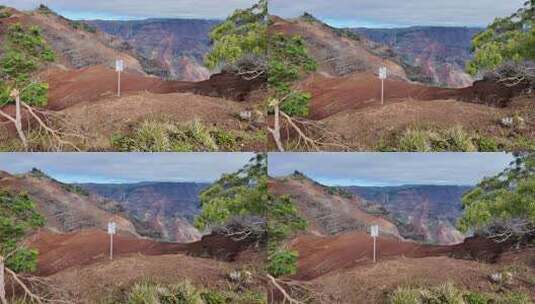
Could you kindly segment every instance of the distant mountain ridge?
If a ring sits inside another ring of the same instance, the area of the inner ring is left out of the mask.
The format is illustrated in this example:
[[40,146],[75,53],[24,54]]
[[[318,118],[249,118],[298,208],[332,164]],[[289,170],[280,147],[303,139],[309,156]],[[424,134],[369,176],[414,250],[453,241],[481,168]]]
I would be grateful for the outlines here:
[[420,68],[423,77],[422,81],[441,86],[456,87],[463,87],[470,86],[475,80],[465,72],[466,63],[472,59],[471,46],[472,39],[477,33],[481,32],[483,28],[465,27],[416,26],[412,27],[386,29],[364,28],[347,29],[372,41],[389,47],[400,59],[406,65]]
[[383,187],[365,187],[355,186],[343,187],[343,189],[352,193],[367,201],[380,205],[398,221],[400,225],[406,227],[405,231],[405,235],[410,238],[445,244],[454,244],[462,241],[464,237],[455,227],[457,221],[462,214],[462,208],[461,199],[463,194],[472,189],[472,186],[456,185],[403,185],[405,186]]
[[143,227],[137,227],[140,233],[159,239],[169,241],[194,241],[200,239],[201,233],[193,227],[193,219],[201,212],[199,194],[210,184],[189,182],[178,183],[172,182],[142,182],[130,184],[76,184],[80,187],[91,193],[118,203],[129,217],[143,223]]
[[126,21],[108,20],[88,20],[84,22],[93,26],[106,33],[126,41],[141,58],[141,62],[146,72],[167,79],[198,81],[208,79],[211,73],[203,64],[204,55],[212,49],[209,34],[212,28],[221,22],[220,20],[196,19],[147,19],[143,20],[130,20]]

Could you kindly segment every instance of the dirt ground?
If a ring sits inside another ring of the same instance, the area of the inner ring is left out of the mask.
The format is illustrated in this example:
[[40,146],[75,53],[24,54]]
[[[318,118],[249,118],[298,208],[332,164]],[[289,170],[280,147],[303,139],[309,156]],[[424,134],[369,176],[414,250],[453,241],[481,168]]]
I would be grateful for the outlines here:
[[[246,270],[255,272],[262,268],[265,255],[245,242],[237,242],[214,234],[206,236],[200,241],[189,243],[169,243],[146,239],[120,233],[114,237],[114,260],[109,260],[109,235],[104,231],[94,229],[62,234],[44,230],[30,237],[27,242],[28,247],[39,250],[37,270],[36,275],[47,282],[51,286],[65,293],[72,302],[79,304],[100,303],[107,298],[111,299],[122,291],[141,281],[148,280],[162,284],[175,284],[187,279],[198,288],[210,288],[218,290],[226,290],[230,288],[228,274],[234,270]],[[252,290],[262,289],[252,283]]]
[[[309,235],[301,236],[291,242],[291,247],[299,251],[298,273],[295,278],[301,280],[311,280],[329,273],[338,271],[356,266],[369,264],[373,259],[373,240],[366,232],[352,232],[330,237],[321,237]],[[416,242],[404,241],[392,238],[379,238],[377,241],[378,255],[378,259],[383,261],[402,256],[413,257],[422,257],[445,254],[448,252],[447,246],[425,246],[417,244]]]
[[[373,73],[357,73],[339,77],[330,77],[317,73],[310,76],[299,84],[299,88],[311,93],[312,97],[310,118],[316,120],[320,120],[338,113],[373,107],[380,104],[381,90],[381,83]],[[384,93],[386,104],[399,102],[405,99],[410,98],[418,100],[428,100],[443,99],[453,95],[456,90],[435,88],[399,80],[386,80]]]
[[[466,259],[454,258],[450,256],[465,254],[467,250],[474,246],[488,246],[479,241],[469,241],[468,245],[462,244],[454,246],[431,246],[391,239],[379,238],[377,242],[378,254],[376,265],[372,261],[372,240],[366,233],[356,232],[325,238],[309,235],[301,236],[291,242],[290,247],[299,252],[298,273],[292,278],[313,288],[317,297],[321,294],[322,303],[384,303],[387,295],[398,287],[431,287],[447,282],[452,282],[460,289],[483,292],[503,292],[509,290],[521,291],[535,298],[535,248],[509,251],[503,254],[493,263],[489,263]],[[489,280],[492,273],[510,271],[513,275],[513,282],[499,286]],[[492,245],[488,248],[479,248],[483,254],[492,248],[497,249]]]
[[59,112],[65,117],[67,124],[67,129],[76,130],[85,135],[87,141],[95,149],[109,149],[111,135],[127,131],[132,127],[147,119],[166,120],[177,123],[187,123],[197,119],[204,123],[208,127],[215,127],[227,130],[248,130],[249,123],[239,120],[236,116],[241,112],[249,107],[244,104],[218,98],[197,95],[190,93],[159,94],[144,92],[140,92],[121,97],[111,97],[92,102],[79,103]]
[[219,288],[224,289],[225,277],[234,267],[229,263],[201,258],[192,257],[180,254],[151,256],[137,254],[126,257],[122,257],[112,260],[102,260],[90,265],[73,267],[67,270],[58,273],[47,278],[53,285],[59,287],[73,297],[77,304],[95,304],[95,300],[110,297],[117,291],[130,288],[134,283],[144,280],[152,280],[164,284],[173,284],[186,279],[198,287]]
[[[104,231],[96,229],[90,229],[68,233],[59,233],[43,230],[31,236],[27,242],[28,246],[39,251],[37,274],[41,276],[47,276],[75,267],[85,266],[108,259],[109,255],[109,235]],[[251,251],[247,242],[237,242],[218,235],[206,235],[199,241],[187,243],[179,243],[161,242],[142,238],[121,232],[114,237],[114,256],[121,257],[135,255],[156,256],[170,254],[180,254],[241,263],[245,263],[250,259],[256,259],[258,254]]]
[[[374,150],[382,138],[394,132],[402,132],[409,127],[433,127],[444,130],[455,126],[462,126],[465,131],[478,132],[482,135],[501,138],[507,138],[511,130],[500,125],[500,119],[510,117],[518,113],[526,117],[533,116],[534,111],[532,107],[533,100],[525,99],[516,99],[506,108],[498,108],[452,100],[441,100],[425,101],[408,99],[401,101],[387,104],[383,107],[375,105],[369,107],[341,112],[322,120],[326,127],[332,132],[341,135],[347,145],[352,146],[359,150]],[[535,126],[532,119],[526,119],[527,124],[524,132],[526,137],[535,138]]]
[[[41,73],[41,77],[47,80],[50,87],[48,109],[55,110],[61,110],[83,102],[87,103],[116,96],[117,92],[117,74],[113,69],[100,65],[74,70],[49,69]],[[261,87],[261,79],[250,81],[243,80],[236,76],[228,74],[216,74],[207,80],[198,82],[176,81],[165,81],[155,77],[142,75],[138,73],[126,72],[121,74],[121,90],[122,94],[147,91],[153,93],[164,94],[180,92],[185,93],[193,93],[199,95],[217,97],[237,101],[247,101],[250,94]]]

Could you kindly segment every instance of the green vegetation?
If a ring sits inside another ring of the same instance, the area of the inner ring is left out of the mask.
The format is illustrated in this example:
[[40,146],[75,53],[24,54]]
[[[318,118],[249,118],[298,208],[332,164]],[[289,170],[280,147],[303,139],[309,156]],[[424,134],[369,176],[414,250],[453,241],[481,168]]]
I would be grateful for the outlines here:
[[503,18],[498,18],[483,32],[475,36],[472,42],[475,55],[473,60],[467,66],[467,70],[470,74],[475,75],[481,72],[492,71],[509,62],[522,63],[526,61],[535,60],[535,0],[530,0],[525,3],[525,6],[509,17]]
[[0,59],[0,95],[0,106],[13,102],[11,95],[12,90],[16,88],[21,90],[21,99],[30,106],[42,106],[46,105],[48,97],[48,84],[32,81],[31,74],[37,71],[45,62],[53,62],[55,59],[55,54],[45,41],[39,28],[34,26],[27,28],[17,23],[9,26],[7,32],[2,48],[2,55]]
[[225,175],[212,185],[201,193],[200,197],[202,210],[200,215],[195,219],[195,225],[200,231],[212,228],[231,224],[234,220],[239,220],[243,226],[251,226],[246,218],[253,218],[262,224],[252,227],[247,227],[248,231],[253,231],[256,238],[262,244],[268,243],[268,262],[267,271],[276,276],[292,273],[296,270],[295,266],[297,255],[283,248],[283,242],[294,232],[305,229],[307,224],[299,215],[294,202],[286,197],[275,198],[269,195],[267,181],[267,155],[259,154],[243,168],[234,173]]
[[306,12],[302,15],[301,19],[309,23],[318,23],[322,25],[324,27],[335,33],[337,36],[349,38],[358,41],[362,40],[361,39],[361,37],[356,33],[348,29],[340,28],[333,27],[323,22],[307,12]]
[[14,195],[4,191],[0,191],[0,214],[3,214],[0,218],[0,256],[6,257],[5,265],[12,270],[16,272],[32,272],[36,270],[36,264],[38,252],[28,248],[20,243],[29,232],[44,225],[45,220],[37,211],[35,203],[25,194]]
[[[262,69],[266,58],[267,40],[267,0],[260,0],[258,3],[247,9],[238,9],[222,23],[214,28],[209,35],[213,45],[212,51],[205,56],[205,64],[208,68],[213,69],[220,67],[231,66],[236,65],[240,70],[243,68]],[[251,65],[253,66],[245,67],[240,66],[243,60],[247,60],[246,65]]]
[[282,250],[277,250],[270,255],[269,259],[269,263],[267,269],[269,273],[275,277],[278,277],[286,275],[291,275],[297,273],[297,262],[298,254],[296,251]]
[[75,29],[80,30],[91,33],[95,33],[97,32],[97,28],[86,23],[82,21],[70,21],[70,23],[71,27]]
[[269,38],[268,84],[271,90],[272,99],[277,99],[280,103],[280,109],[287,114],[291,116],[307,117],[309,113],[309,103],[311,96],[309,93],[293,90],[291,84],[309,73],[316,70],[317,64],[309,54],[302,38],[298,36],[288,37],[281,34],[272,34]]
[[284,241],[299,231],[305,230],[309,224],[301,217],[295,204],[290,198],[283,196],[281,197],[271,197],[268,206],[268,264],[267,269],[269,273],[275,277],[294,274],[297,270],[296,264],[298,256],[297,252],[287,250],[284,246]]
[[266,201],[268,196],[267,185],[267,156],[264,154],[259,154],[243,168],[234,173],[224,175],[216,182],[201,193],[200,198],[202,210],[201,214],[195,219],[195,225],[198,229],[203,230],[213,226],[222,225],[229,222],[235,217],[245,217],[249,216],[265,218],[267,210]]
[[7,18],[11,16],[12,14],[8,11],[7,11],[5,6],[0,6],[0,19],[5,18]]
[[326,187],[327,190],[326,190],[328,194],[332,195],[336,195],[341,197],[349,199],[353,198],[354,195],[351,192],[340,187]]
[[186,280],[175,284],[162,284],[151,281],[144,281],[136,283],[129,290],[123,291],[121,295],[115,296],[115,299],[106,301],[105,303],[114,304],[124,303],[133,304],[225,304],[229,303],[244,304],[264,304],[268,302],[263,294],[251,291],[239,291],[227,290],[221,291],[195,287],[190,281]]
[[392,134],[387,140],[383,139],[377,148],[380,151],[418,152],[443,152],[447,151],[456,152],[491,152],[498,151],[504,147],[499,145],[493,138],[488,137],[477,134],[473,135],[469,133],[459,126],[446,129],[408,128],[400,134]]
[[128,134],[117,134],[112,136],[111,143],[114,150],[125,152],[129,151],[138,152],[179,152],[202,151],[240,151],[244,145],[252,144],[260,139],[255,136],[244,134],[236,134],[217,128],[208,128],[201,122],[197,120],[184,124],[179,124],[158,120],[145,120],[141,124]]
[[473,230],[484,235],[501,240],[532,241],[535,236],[535,186],[535,154],[525,153],[516,156],[515,162],[508,168],[494,177],[486,178],[479,183],[477,187],[464,195],[462,201],[465,211],[459,222],[459,229],[464,232]]
[[389,297],[387,303],[394,304],[507,304],[532,304],[529,296],[522,293],[512,292],[507,292],[503,294],[484,294],[475,292],[463,291],[459,289],[450,282],[448,282],[438,286],[430,288],[397,288]]

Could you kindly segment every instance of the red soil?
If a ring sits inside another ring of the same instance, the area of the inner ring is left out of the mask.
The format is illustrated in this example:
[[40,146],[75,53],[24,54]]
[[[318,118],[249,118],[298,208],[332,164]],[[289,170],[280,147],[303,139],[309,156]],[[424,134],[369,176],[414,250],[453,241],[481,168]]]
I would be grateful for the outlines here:
[[[316,120],[320,120],[343,111],[366,108],[379,105],[381,98],[381,81],[372,73],[355,73],[350,75],[338,77],[331,77],[316,73],[310,76],[299,84],[299,88],[312,94],[310,118]],[[473,103],[483,104],[500,107],[505,107],[522,89],[515,90],[491,81],[476,81],[473,86],[459,89],[453,89],[432,87],[400,80],[386,79],[384,95],[386,104],[404,101],[408,99],[423,101],[443,100],[452,99]]]
[[[78,232],[63,234],[54,233],[49,231],[41,231],[32,236],[27,242],[29,247],[39,250],[37,274],[43,276],[47,276],[75,266],[84,266],[108,259],[109,255],[109,236],[105,231],[97,230],[84,230]],[[127,234],[114,235],[114,257],[120,257],[133,255],[156,256],[175,254],[182,254],[199,257],[207,257],[227,261],[235,261],[244,258],[240,255],[249,248],[250,244],[243,242],[236,242],[230,239],[215,235],[204,236],[201,241],[190,243],[169,243],[137,238]]]
[[[298,271],[294,278],[301,280],[310,280],[336,270],[346,269],[358,265],[371,263],[373,256],[373,239],[367,234],[363,232],[353,232],[332,237],[321,237],[309,235],[301,236],[292,241],[291,247],[299,252]],[[441,255],[447,252],[448,247],[442,246],[430,246],[420,245],[414,242],[403,241],[391,238],[377,238],[377,259],[384,260],[401,256],[413,257],[417,258],[421,257]]]
[[[47,79],[50,86],[48,108],[52,110],[61,110],[78,103],[94,101],[117,95],[117,73],[113,70],[103,66],[93,66],[76,70],[50,70],[43,72],[42,77]],[[199,82],[173,81],[166,81],[153,77],[144,76],[137,73],[126,72],[121,74],[121,92],[126,95],[130,93],[144,91],[160,94],[183,92],[189,92],[200,95],[225,98],[231,100],[242,101],[246,100],[249,94],[260,87],[262,83],[261,79],[250,81],[243,80],[238,76],[224,73],[213,75],[210,79]]]
[[[331,237],[321,237],[310,235],[300,236],[291,242],[291,247],[299,252],[298,271],[294,278],[301,280],[311,280],[328,273],[361,265],[370,264],[373,258],[373,239],[365,232],[352,232]],[[494,262],[510,248],[510,244],[497,244],[487,239],[475,238],[469,238],[464,243],[452,246],[442,246],[424,245],[414,242],[382,237],[377,239],[377,260],[382,261],[389,260],[400,257],[419,258],[438,256],[449,256],[461,259],[477,260],[487,262]]]
[[[312,94],[310,118],[318,120],[328,117],[339,112],[347,110],[364,108],[380,103],[381,93],[381,83],[377,76],[372,73],[361,73],[338,77],[329,77],[319,74],[314,74],[301,83],[299,88]],[[385,103],[398,102],[408,98],[420,100],[426,100],[449,99],[455,95],[455,90],[451,89],[444,89],[424,86],[399,80],[391,80],[387,79],[385,82]]]
[[[38,265],[38,275],[46,276],[76,265],[87,265],[106,258],[109,256],[109,236],[105,231],[95,230],[88,230],[80,232],[63,234],[42,231],[33,236],[29,242],[29,247],[39,250]],[[123,234],[114,236],[114,251],[116,256],[120,256],[135,253],[146,255],[159,255],[176,253],[185,251],[185,244],[163,243],[150,240],[136,238],[132,236]]]

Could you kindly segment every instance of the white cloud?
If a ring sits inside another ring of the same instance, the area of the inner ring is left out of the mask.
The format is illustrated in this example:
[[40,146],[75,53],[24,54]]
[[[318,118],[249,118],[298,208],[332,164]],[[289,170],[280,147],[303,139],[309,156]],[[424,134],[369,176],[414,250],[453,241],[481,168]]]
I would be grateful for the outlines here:
[[250,153],[0,153],[0,170],[16,174],[25,173],[35,167],[42,170],[53,177],[66,182],[130,182],[153,181],[212,182],[218,178],[224,173],[231,173],[243,167],[254,154]]
[[155,0],[151,1],[139,0],[94,0],[90,1],[82,0],[0,0],[0,4],[14,7],[26,10],[32,9],[43,3],[56,11],[69,17],[76,17],[86,15],[93,17],[97,16],[127,18],[160,18],[169,17],[192,18],[215,19],[224,19],[236,9],[250,7],[257,0]]
[[338,25],[345,24],[356,26],[360,24],[383,26],[439,25],[450,26],[484,26],[490,23],[496,17],[502,17],[510,15],[523,5],[526,0],[450,0],[446,1],[438,0],[315,0],[270,0],[269,5],[270,13],[288,18],[296,17],[306,11],[323,20],[331,20]]
[[286,176],[297,170],[319,181],[332,185],[394,185],[417,184],[445,184],[472,185],[478,183],[484,176],[492,176],[503,170],[513,159],[513,155],[502,153],[269,153],[269,175],[274,176]]

